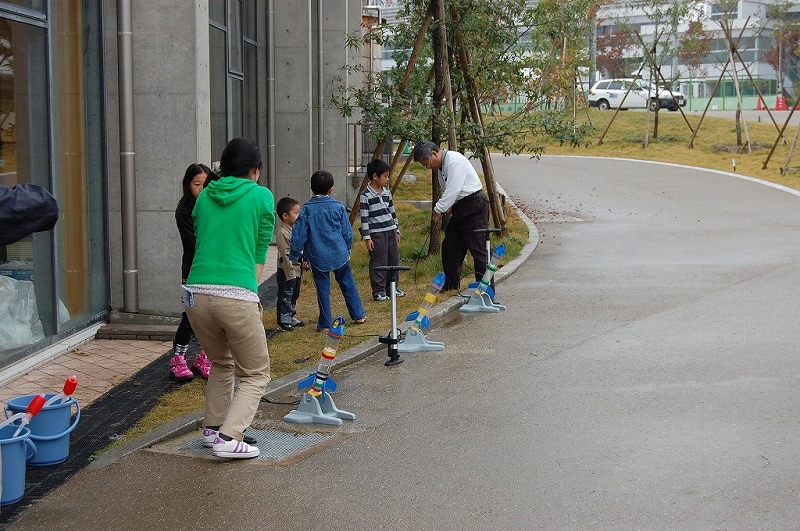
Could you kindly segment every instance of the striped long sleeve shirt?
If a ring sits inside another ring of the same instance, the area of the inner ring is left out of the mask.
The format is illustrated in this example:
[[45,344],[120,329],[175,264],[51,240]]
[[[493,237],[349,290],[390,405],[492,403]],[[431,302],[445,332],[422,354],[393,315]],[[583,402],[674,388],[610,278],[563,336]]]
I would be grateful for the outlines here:
[[376,192],[369,184],[362,193],[360,197],[360,211],[362,235],[365,240],[371,239],[370,233],[384,232],[397,229],[399,234],[399,228],[391,194],[387,188],[382,188],[381,192]]

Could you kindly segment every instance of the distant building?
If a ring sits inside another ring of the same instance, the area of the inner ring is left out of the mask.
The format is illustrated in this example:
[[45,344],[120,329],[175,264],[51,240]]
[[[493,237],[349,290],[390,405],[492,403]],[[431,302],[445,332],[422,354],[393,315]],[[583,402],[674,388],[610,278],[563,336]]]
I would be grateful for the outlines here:
[[[719,22],[724,19],[729,21],[735,39],[742,33],[737,48],[746,64],[746,69],[737,56],[735,60],[736,71],[740,84],[744,107],[752,109],[757,105],[757,91],[747,72],[758,82],[759,89],[765,97],[770,96],[772,104],[780,87],[791,91],[793,81],[798,78],[797,60],[789,54],[783,54],[786,61],[783,79],[779,80],[776,70],[766,62],[764,54],[774,44],[770,25],[766,22],[769,8],[777,2],[771,1],[738,0],[730,11],[722,10],[729,4],[717,2],[696,2],[694,6],[703,13],[704,30],[711,34],[711,52],[697,71],[693,72],[677,57],[671,57],[661,67],[661,72],[667,80],[673,81],[673,87],[690,97],[690,108],[703,108],[710,97],[728,57],[728,44]],[[605,5],[598,14],[597,36],[610,35],[619,29],[620,21],[624,21],[639,32],[645,42],[651,43],[659,28],[658,23],[642,9],[629,9],[622,1]],[[715,94],[713,105],[720,109],[736,107],[735,87],[731,77],[733,69],[729,67]],[[634,47],[627,54],[627,75],[635,74],[645,57],[640,47]],[[670,44],[676,47],[688,27],[688,23],[682,23]],[[790,12],[789,16],[796,17],[799,9],[796,5]],[[643,77],[649,77],[650,71],[646,69],[642,71]],[[598,76],[609,75],[601,71]]]

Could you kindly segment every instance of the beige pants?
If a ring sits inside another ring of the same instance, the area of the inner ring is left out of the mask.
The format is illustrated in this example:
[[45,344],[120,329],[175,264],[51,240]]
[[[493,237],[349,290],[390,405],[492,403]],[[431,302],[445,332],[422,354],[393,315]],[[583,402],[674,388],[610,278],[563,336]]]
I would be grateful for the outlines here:
[[[270,379],[270,363],[265,332],[261,317],[261,304],[222,297],[194,294],[195,305],[186,311],[198,341],[202,344],[212,365],[207,385],[204,426],[221,426],[219,431],[232,438],[241,440],[245,429],[250,426]],[[235,380],[238,376],[240,383],[238,389],[234,389]]]

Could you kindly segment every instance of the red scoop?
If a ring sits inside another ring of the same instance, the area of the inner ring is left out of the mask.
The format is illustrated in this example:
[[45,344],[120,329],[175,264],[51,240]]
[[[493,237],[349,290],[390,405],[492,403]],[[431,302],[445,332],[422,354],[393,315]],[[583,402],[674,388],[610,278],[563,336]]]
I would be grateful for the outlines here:
[[25,412],[32,417],[38,414],[45,403],[46,399],[45,394],[39,394],[34,397],[29,404]]
[[78,384],[78,380],[76,376],[72,374],[65,382],[63,389],[63,394],[68,397],[73,394]]

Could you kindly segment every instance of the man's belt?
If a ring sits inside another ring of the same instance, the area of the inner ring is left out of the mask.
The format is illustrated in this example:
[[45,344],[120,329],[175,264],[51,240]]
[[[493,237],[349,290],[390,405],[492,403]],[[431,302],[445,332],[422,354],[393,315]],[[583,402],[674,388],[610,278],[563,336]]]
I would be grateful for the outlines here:
[[458,200],[454,203],[454,206],[456,206],[464,204],[471,200],[475,199],[483,195],[483,191],[482,190],[478,190]]

